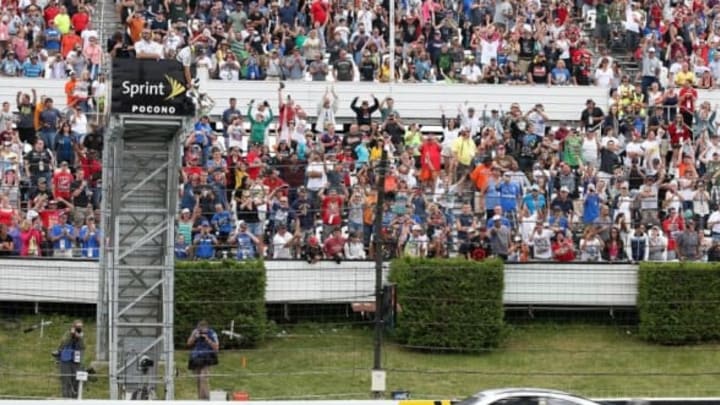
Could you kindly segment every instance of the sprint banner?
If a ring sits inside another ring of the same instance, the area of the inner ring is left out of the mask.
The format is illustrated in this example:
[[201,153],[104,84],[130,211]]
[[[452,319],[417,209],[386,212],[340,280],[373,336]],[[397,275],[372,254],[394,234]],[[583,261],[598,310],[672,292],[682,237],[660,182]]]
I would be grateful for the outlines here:
[[195,106],[191,98],[187,94],[187,86],[181,64],[173,60],[164,61],[127,59],[114,59],[112,65],[112,94],[111,113],[119,113],[149,115],[178,116],[193,116],[195,111]]

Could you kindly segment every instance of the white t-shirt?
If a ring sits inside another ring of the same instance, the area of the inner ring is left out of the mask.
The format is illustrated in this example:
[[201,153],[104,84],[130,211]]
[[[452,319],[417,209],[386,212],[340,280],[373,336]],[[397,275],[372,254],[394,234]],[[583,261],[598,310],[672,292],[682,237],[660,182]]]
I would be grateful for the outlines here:
[[461,76],[466,80],[473,82],[478,81],[482,74],[482,73],[478,66],[474,64],[464,66],[461,72]]
[[598,238],[594,238],[587,241],[582,240],[580,244],[581,248],[581,261],[601,261],[601,253],[602,243]]
[[547,260],[552,258],[552,246],[551,237],[553,236],[553,232],[548,229],[544,229],[538,233],[537,231],[533,232],[531,236],[531,239],[533,247],[534,259],[543,259]]
[[273,259],[291,259],[292,257],[290,248],[285,246],[292,240],[293,236],[290,232],[285,232],[283,236],[278,233],[276,233],[273,238]]
[[596,85],[599,87],[609,88],[614,77],[614,74],[612,69],[608,67],[606,70],[601,69],[597,69],[595,72]]
[[[321,162],[313,162],[308,165],[306,170],[307,178],[307,188],[310,190],[316,191],[324,187],[327,181],[327,177],[325,171],[324,164]],[[312,172],[320,172],[323,174],[319,177],[310,177],[308,174]]]
[[134,49],[138,55],[142,53],[153,54],[158,55],[161,60],[163,57],[163,46],[157,42],[141,40],[134,44]]

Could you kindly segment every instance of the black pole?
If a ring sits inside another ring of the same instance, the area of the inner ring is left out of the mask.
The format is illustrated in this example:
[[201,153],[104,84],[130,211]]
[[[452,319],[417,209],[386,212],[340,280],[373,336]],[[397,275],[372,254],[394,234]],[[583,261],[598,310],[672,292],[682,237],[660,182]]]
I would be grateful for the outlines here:
[[374,222],[373,236],[375,260],[375,327],[374,350],[374,357],[373,370],[382,370],[382,354],[383,332],[384,323],[383,316],[383,283],[382,279],[383,273],[383,254],[384,250],[383,241],[381,234],[382,228],[382,220],[384,209],[384,190],[385,176],[387,168],[387,152],[383,149],[379,166],[377,167],[376,186],[377,193]]

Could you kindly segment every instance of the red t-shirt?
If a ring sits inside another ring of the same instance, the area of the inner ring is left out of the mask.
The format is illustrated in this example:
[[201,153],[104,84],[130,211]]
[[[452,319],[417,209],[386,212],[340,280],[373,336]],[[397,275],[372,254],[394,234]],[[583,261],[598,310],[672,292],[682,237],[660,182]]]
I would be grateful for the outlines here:
[[332,256],[336,256],[335,255],[343,252],[345,240],[342,236],[336,237],[332,236],[325,241],[324,246],[324,250],[327,256]]
[[684,87],[679,90],[679,99],[681,100],[680,107],[681,111],[693,113],[695,109],[695,101],[698,95],[696,90],[692,87],[688,88]]
[[693,139],[690,130],[684,125],[679,126],[674,122],[668,127],[668,131],[670,135],[671,145],[678,145],[684,140],[689,139]]
[[53,20],[59,13],[59,7],[55,6],[49,6],[45,9],[44,14],[44,18],[47,26],[48,24],[49,26],[49,22]]
[[[271,193],[276,189],[285,185],[287,185],[287,183],[278,177],[266,177],[263,181],[263,185],[267,186],[269,190],[267,190]],[[282,190],[277,193],[284,195],[288,194],[286,190]]]
[[[556,261],[561,262],[569,262],[574,260],[575,256],[574,251],[571,245],[565,242],[561,243],[553,242],[552,247],[553,254]],[[563,248],[567,248],[564,252],[560,253]]]
[[53,188],[53,193],[56,199],[58,198],[62,198],[69,201],[72,197],[72,193],[71,186],[74,180],[74,176],[68,172],[60,171],[55,173],[52,180]]
[[86,29],[89,22],[89,14],[85,13],[78,12],[73,15],[71,19],[74,31],[79,32],[83,31]]
[[[420,149],[421,157],[421,162],[422,168],[434,171],[439,171],[441,168],[441,148],[439,144],[435,142],[426,142],[421,145]],[[432,164],[432,167],[428,166]]]
[[333,196],[327,196],[323,198],[322,203],[321,210],[323,223],[327,225],[340,225],[342,221],[342,216],[343,198],[339,196],[331,197]]
[[311,8],[312,21],[315,23],[324,24],[327,18],[327,8],[326,4],[324,4],[322,0],[317,0],[312,3]]
[[254,151],[250,151],[247,155],[246,160],[247,158],[247,163],[248,167],[247,172],[249,177],[255,181],[260,173],[260,167],[253,167],[251,166],[259,160],[259,154]]
[[44,228],[49,229],[56,224],[59,223],[59,218],[62,210],[53,210],[47,209],[39,212],[39,216],[41,221]]

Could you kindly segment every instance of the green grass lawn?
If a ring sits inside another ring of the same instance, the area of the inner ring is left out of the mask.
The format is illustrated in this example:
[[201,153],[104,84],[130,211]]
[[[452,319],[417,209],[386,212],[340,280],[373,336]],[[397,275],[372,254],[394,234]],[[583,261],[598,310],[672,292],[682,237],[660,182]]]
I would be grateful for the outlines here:
[[[383,350],[383,365],[388,371],[388,390],[404,389],[411,391],[414,397],[462,397],[481,389],[505,386],[533,386],[562,389],[594,397],[623,396],[720,396],[717,378],[720,373],[720,344],[674,347],[651,345],[640,340],[629,330],[615,326],[570,323],[561,325],[539,322],[531,325],[513,326],[503,347],[493,351],[469,354],[425,353],[408,350],[387,340]],[[286,329],[287,334],[272,339],[257,349],[221,353],[219,366],[213,368],[212,389],[248,391],[253,399],[306,398],[368,398],[372,360],[372,331],[368,329],[337,328],[327,325],[304,325]],[[71,318],[52,317],[53,324],[41,339],[38,330],[24,335],[21,330],[41,318],[23,318],[22,325],[0,323],[0,396],[53,397],[60,393],[55,364],[49,353],[54,350],[61,334],[69,325]],[[176,357],[179,373],[176,383],[176,399],[192,399],[195,394],[194,381],[186,368],[187,352],[178,350]],[[97,382],[89,383],[86,398],[107,398],[107,378],[100,376]],[[86,324],[90,355],[94,353],[94,329],[92,324]],[[100,369],[102,375],[108,370]]]

